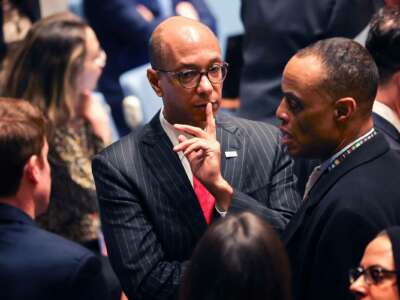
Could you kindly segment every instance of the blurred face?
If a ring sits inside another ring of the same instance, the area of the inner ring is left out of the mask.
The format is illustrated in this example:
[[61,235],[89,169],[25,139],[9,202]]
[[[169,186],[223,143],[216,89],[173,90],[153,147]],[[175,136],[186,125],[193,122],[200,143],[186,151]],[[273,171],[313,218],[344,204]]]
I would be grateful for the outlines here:
[[[396,274],[385,274],[379,283],[367,282],[365,275],[361,275],[358,279],[351,284],[350,291],[354,294],[356,299],[361,300],[398,300],[400,299],[396,281]],[[375,266],[380,267],[386,270],[395,270],[394,262],[391,243],[387,236],[379,236],[368,244],[361,261],[360,266],[365,269],[371,266]]]
[[280,127],[282,134],[282,144],[287,147],[288,153],[292,156],[299,156],[313,158],[320,158],[324,159],[329,157],[335,153],[337,133],[334,117],[334,109],[333,102],[327,93],[321,87],[321,80],[325,74],[324,66],[320,62],[318,58],[314,56],[309,56],[298,58],[295,56],[289,61],[284,70],[282,82],[282,90],[284,96],[277,110],[276,114],[282,123]]
[[[183,87],[176,76],[170,73],[155,72],[156,79],[156,85],[159,89],[158,95],[163,97],[164,105],[164,116],[171,124],[178,123],[193,125],[204,128],[206,118],[205,111],[207,103],[211,102],[213,105],[213,110],[216,114],[220,104],[222,88],[222,83],[211,83],[205,74],[201,76],[199,84],[195,87],[187,88]],[[218,42],[214,35],[210,32],[202,28],[195,28],[191,27],[177,33],[168,35],[165,39],[164,65],[160,68],[170,71],[185,72],[195,70],[204,72],[210,70],[223,63]]]
[[48,152],[49,148],[46,140],[45,142],[38,160],[38,183],[35,190],[35,198],[37,210],[36,212],[36,216],[43,213],[47,210],[49,202],[51,189],[51,171],[50,166],[48,160]]
[[92,92],[96,88],[97,82],[102,72],[103,67],[105,66],[106,58],[104,51],[102,50],[95,34],[92,29],[88,27],[86,30],[86,55],[81,73],[78,75],[76,83],[77,83],[77,90],[78,94],[85,92]]

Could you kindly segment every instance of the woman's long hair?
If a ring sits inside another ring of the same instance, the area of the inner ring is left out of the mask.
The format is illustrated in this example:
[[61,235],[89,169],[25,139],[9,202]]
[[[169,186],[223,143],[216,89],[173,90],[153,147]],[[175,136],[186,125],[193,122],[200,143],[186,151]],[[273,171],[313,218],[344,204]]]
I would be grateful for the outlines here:
[[73,101],[76,97],[74,89],[77,76],[80,72],[83,65],[86,52],[85,47],[87,24],[71,13],[61,13],[40,20],[30,29],[26,37],[11,59],[2,94],[9,97],[26,99],[39,107],[56,127],[69,121],[74,112],[74,105]]

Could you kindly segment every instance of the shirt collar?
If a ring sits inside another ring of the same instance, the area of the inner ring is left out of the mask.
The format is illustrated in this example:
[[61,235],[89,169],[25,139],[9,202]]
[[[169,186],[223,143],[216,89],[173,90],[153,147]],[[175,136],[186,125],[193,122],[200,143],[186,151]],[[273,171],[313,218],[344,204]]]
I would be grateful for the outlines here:
[[378,100],[375,100],[373,106],[373,112],[383,118],[394,126],[400,134],[400,119],[398,115],[389,107],[383,103]]
[[164,114],[164,110],[162,106],[159,116],[161,125],[163,129],[169,138],[174,147],[175,146],[180,143],[179,142],[178,137],[181,135],[183,135],[187,137],[188,138],[192,138],[193,136],[183,132],[179,131],[170,123],[165,119]]

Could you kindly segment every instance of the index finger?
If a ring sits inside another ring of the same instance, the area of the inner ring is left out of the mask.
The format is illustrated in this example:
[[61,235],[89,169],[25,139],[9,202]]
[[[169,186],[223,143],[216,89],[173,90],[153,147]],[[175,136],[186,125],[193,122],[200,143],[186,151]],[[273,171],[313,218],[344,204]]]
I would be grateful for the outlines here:
[[211,137],[216,138],[216,129],[215,120],[212,107],[212,103],[211,102],[207,104],[206,109],[206,131]]

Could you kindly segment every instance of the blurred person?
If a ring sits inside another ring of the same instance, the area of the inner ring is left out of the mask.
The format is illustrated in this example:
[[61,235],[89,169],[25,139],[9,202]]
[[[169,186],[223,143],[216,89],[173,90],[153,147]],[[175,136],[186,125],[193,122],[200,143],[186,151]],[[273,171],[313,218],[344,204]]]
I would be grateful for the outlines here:
[[[10,97],[26,99],[40,108],[54,127],[54,133],[49,143],[49,159],[52,170],[52,183],[51,200],[48,211],[37,220],[43,228],[79,243],[99,254],[105,254],[105,250],[100,248],[102,237],[94,182],[91,172],[91,157],[111,141],[111,133],[108,116],[102,106],[92,98],[91,94],[102,71],[105,61],[105,56],[92,29],[79,18],[69,13],[60,13],[40,20],[31,28],[10,62],[5,84],[2,94]],[[119,292],[119,284],[107,260],[102,257],[104,267],[108,268],[111,285]]]
[[39,0],[2,0],[0,3],[0,87],[5,80],[5,74],[4,70],[7,69],[7,65],[16,48],[23,39],[32,25],[32,23],[39,19],[41,15]]
[[378,68],[380,77],[376,99],[374,103],[373,110],[374,125],[386,138],[390,146],[394,149],[400,151],[400,6],[388,7],[383,8],[375,15],[371,21],[366,46],[374,59]]
[[49,204],[51,183],[50,167],[47,159],[48,151],[47,135],[49,130],[44,117],[40,110],[23,100],[0,98],[0,252],[0,298],[9,300],[76,299],[108,299],[100,261],[93,253],[80,245],[38,228],[34,221],[37,216],[45,212]]
[[400,282],[400,227],[395,226],[387,229],[382,232],[368,244],[365,250],[360,264],[357,268],[351,269],[349,273],[350,285],[350,291],[354,294],[356,299],[361,300],[400,300],[399,290]]
[[199,20],[216,32],[216,20],[207,5],[205,0],[189,0],[185,1],[177,0],[109,0],[105,1],[89,0],[84,0],[84,13],[99,38],[100,42],[106,53],[108,58],[106,66],[99,82],[99,90],[104,94],[107,101],[111,107],[112,113],[117,125],[120,135],[125,135],[130,131],[125,122],[123,115],[122,104],[122,100],[124,96],[119,82],[119,78],[124,72],[149,62],[148,51],[148,42],[151,34],[157,25],[171,15],[179,15]]
[[26,34],[34,22],[40,18],[40,5],[38,0],[1,0],[0,27],[0,62],[4,59],[8,50],[12,51],[17,43],[24,39]]
[[270,226],[252,213],[245,212],[238,215],[230,215],[211,226],[201,239],[195,249],[188,267],[185,273],[180,296],[180,300],[244,300],[258,300],[262,299],[271,300],[291,300],[290,275],[289,264],[285,249],[278,236]]
[[[138,299],[171,299],[176,298],[182,275],[197,242],[213,220],[228,213],[250,210],[268,221],[275,228],[282,231],[299,206],[300,199],[295,188],[296,181],[292,171],[293,163],[279,144],[279,133],[276,128],[266,124],[224,116],[214,117],[220,106],[222,85],[228,69],[222,58],[218,40],[210,29],[200,22],[182,17],[171,17],[159,25],[152,34],[150,45],[151,68],[147,70],[148,79],[157,95],[162,98],[164,106],[142,130],[133,132],[94,157],[92,164],[104,233],[112,264],[128,297]],[[217,169],[210,180],[214,185],[204,186],[191,169],[183,153],[176,153],[173,148],[181,134],[172,124],[185,123],[201,127],[213,127],[214,137],[221,142],[221,154]],[[220,198],[225,190],[228,194]]]
[[349,266],[353,266],[357,264],[367,243],[381,230],[391,225],[400,224],[400,192],[397,173],[400,168],[400,156],[390,149],[384,137],[373,129],[372,107],[376,94],[379,76],[377,67],[367,50],[353,40],[342,38],[334,38],[320,41],[301,50],[289,60],[284,70],[282,84],[283,98],[276,113],[281,122],[282,142],[291,156],[319,159],[322,163],[315,168],[308,181],[304,198],[304,204],[288,225],[283,235],[293,272],[293,288],[294,298],[307,300],[320,299],[351,299],[346,279]]
[[301,1],[293,0],[242,0],[241,11],[241,17],[244,28],[243,55],[244,62],[240,84],[240,107],[238,111],[238,116],[245,118],[270,122],[278,125],[278,120],[275,116],[275,112],[282,97],[281,83],[282,73],[287,62],[297,51],[319,40],[334,37],[344,37],[353,38],[363,30],[376,10],[383,5],[384,0],[305,0]]

